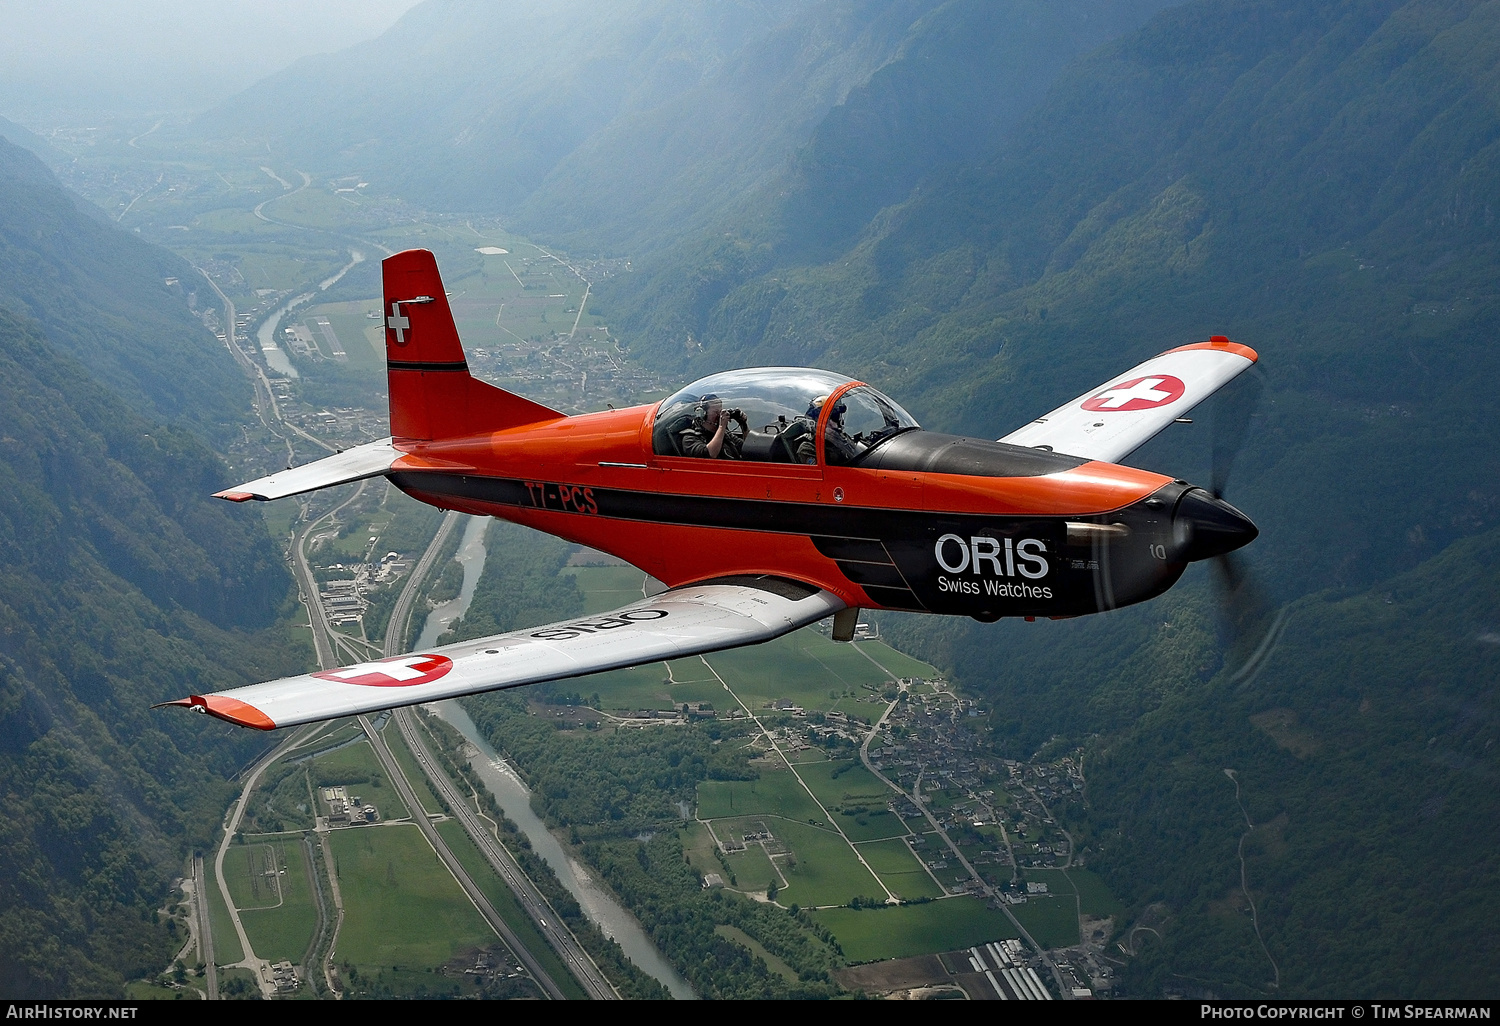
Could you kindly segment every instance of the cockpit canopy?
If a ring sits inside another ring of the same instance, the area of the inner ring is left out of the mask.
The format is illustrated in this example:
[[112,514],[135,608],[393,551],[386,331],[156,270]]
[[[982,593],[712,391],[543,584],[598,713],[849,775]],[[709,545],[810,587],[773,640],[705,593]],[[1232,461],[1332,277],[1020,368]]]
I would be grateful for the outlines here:
[[[825,432],[825,458],[831,465],[849,465],[886,439],[918,424],[906,411],[878,391],[842,375],[816,369],[775,367],[746,369],[717,373],[694,382],[660,403],[653,429],[653,451],[660,456],[704,455],[703,448],[713,431],[709,424],[716,419],[715,408],[722,412],[730,439],[719,454],[748,461],[811,464],[818,462],[816,439],[820,418]],[[741,438],[738,415],[742,415],[747,429]]]

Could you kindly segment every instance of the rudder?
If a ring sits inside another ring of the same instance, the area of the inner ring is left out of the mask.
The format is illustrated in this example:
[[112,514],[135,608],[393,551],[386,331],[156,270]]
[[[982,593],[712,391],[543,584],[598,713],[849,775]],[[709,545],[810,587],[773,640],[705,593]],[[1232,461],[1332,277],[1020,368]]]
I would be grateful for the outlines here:
[[434,255],[428,250],[408,250],[387,258],[382,264],[391,431],[394,439],[429,440],[459,437],[558,418],[564,414],[471,377]]

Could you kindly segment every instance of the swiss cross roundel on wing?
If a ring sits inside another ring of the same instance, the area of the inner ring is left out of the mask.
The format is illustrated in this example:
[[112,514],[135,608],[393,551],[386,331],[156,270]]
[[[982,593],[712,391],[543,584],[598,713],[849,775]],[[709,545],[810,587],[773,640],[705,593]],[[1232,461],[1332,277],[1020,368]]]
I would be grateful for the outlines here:
[[1101,391],[1082,403],[1082,409],[1092,412],[1129,412],[1163,406],[1175,401],[1184,394],[1186,387],[1182,380],[1172,375],[1150,375],[1118,382]]
[[313,677],[337,682],[378,687],[410,687],[435,681],[448,673],[454,664],[448,657],[432,654],[413,654],[394,658],[368,662],[333,670],[313,673]]

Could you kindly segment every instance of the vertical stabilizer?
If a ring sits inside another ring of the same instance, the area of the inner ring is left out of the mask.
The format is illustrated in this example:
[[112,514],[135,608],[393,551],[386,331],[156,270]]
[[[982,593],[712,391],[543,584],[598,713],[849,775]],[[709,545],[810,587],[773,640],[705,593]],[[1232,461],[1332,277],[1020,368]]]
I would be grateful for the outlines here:
[[409,250],[391,256],[382,263],[391,431],[394,439],[421,441],[454,438],[559,418],[565,415],[471,377],[434,255],[427,250]]

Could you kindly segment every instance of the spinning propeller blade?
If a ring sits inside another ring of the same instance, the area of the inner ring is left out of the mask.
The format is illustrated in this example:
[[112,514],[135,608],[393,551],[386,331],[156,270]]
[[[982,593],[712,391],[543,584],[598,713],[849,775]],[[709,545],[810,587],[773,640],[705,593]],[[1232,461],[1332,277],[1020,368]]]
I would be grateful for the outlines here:
[[[1213,497],[1222,500],[1236,459],[1244,445],[1265,387],[1264,374],[1257,366],[1217,392],[1213,399],[1211,485]],[[1258,637],[1264,625],[1270,621],[1273,608],[1242,553],[1224,552],[1213,557],[1214,577],[1219,603],[1229,626],[1231,650],[1239,650],[1247,638]]]

